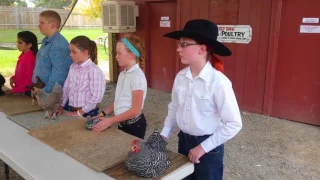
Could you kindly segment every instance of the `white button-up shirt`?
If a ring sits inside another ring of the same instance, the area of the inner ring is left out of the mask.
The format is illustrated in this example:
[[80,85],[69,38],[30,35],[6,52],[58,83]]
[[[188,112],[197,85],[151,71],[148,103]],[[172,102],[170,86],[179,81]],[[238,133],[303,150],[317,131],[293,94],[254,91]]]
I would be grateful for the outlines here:
[[125,70],[120,73],[117,84],[116,89],[114,105],[114,114],[117,115],[121,114],[127,111],[132,108],[132,91],[138,90],[142,90],[143,92],[143,101],[141,109],[143,109],[144,103],[145,98],[147,93],[147,81],[145,75],[142,70],[139,66],[139,64],[135,64],[133,67],[128,70]]
[[175,79],[172,91],[172,100],[168,107],[168,114],[165,120],[164,127],[161,133],[163,136],[168,137],[176,124],[185,133],[195,136],[211,135],[210,137],[201,143],[201,145],[206,152],[208,152],[230,139],[238,133],[242,127],[242,122],[240,112],[230,80],[222,73],[214,69],[208,61],[197,77],[193,78],[190,67],[187,67],[178,73]]

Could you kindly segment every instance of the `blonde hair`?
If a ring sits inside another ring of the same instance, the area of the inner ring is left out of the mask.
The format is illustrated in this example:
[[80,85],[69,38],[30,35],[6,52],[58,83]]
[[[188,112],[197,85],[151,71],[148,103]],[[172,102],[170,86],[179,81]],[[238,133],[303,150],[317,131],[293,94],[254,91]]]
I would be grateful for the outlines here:
[[[125,37],[137,50],[140,54],[140,58],[136,57],[138,61],[140,67],[142,68],[144,67],[144,63],[146,52],[145,47],[142,41],[139,37],[135,36],[136,35],[128,34],[130,35],[126,35]],[[128,52],[131,52],[127,47],[126,48]]]
[[42,11],[40,14],[40,16],[46,18],[46,20],[50,22],[54,22],[57,26],[58,30],[60,27],[61,22],[61,18],[60,16],[56,11],[50,10],[45,10],[47,11]]

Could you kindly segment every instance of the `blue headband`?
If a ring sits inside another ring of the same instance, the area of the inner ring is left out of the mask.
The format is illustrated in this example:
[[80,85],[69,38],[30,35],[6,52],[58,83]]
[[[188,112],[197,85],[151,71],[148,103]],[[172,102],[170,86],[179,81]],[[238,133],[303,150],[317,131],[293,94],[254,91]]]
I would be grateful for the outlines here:
[[126,38],[122,38],[121,40],[125,45],[135,56],[139,58],[140,57],[140,53],[138,51]]

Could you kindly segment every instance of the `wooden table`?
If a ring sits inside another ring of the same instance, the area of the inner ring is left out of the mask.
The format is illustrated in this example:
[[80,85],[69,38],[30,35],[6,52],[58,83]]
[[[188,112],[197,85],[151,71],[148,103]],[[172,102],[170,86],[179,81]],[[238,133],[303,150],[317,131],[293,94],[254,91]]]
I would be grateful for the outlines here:
[[[127,171],[123,164],[117,166],[109,169],[104,172],[97,172],[80,163],[67,155],[56,151],[47,145],[34,138],[28,134],[28,130],[15,123],[7,118],[6,115],[0,112],[0,158],[26,180],[49,180],[66,179],[70,180],[74,179],[79,180],[86,179],[94,180],[122,179],[125,177],[136,177],[131,173],[127,172]],[[172,168],[167,172],[170,173],[161,178],[168,180],[170,179],[175,180],[180,179],[192,173],[194,169],[194,165],[186,160],[186,158],[176,153],[172,153],[169,155],[173,158]]]

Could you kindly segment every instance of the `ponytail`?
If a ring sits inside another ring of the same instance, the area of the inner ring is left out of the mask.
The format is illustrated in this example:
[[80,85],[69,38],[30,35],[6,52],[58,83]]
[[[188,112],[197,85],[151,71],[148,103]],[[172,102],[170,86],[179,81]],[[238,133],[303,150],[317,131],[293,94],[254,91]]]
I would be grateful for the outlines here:
[[97,46],[95,42],[91,40],[91,50],[89,50],[89,54],[92,61],[94,63],[97,65],[98,64],[97,53]]
[[216,55],[212,54],[210,60],[210,62],[215,69],[223,73],[224,73],[224,65],[223,63]]
[[200,44],[204,44],[206,45],[208,54],[207,56],[207,60],[210,61],[211,65],[217,70],[223,73],[224,73],[224,66],[223,61],[218,58],[214,53],[214,49],[210,46],[205,44],[205,43],[197,42]]
[[97,55],[97,47],[96,43],[88,38],[89,37],[83,36],[78,36],[74,38],[69,42],[74,45],[78,48],[83,51],[84,50],[88,50],[88,52],[89,56],[93,63],[98,64]]

